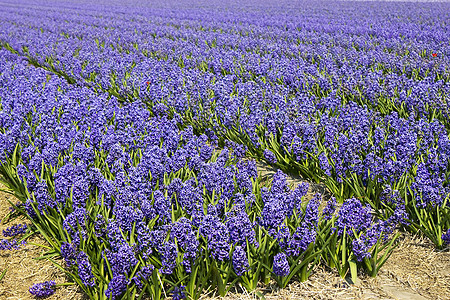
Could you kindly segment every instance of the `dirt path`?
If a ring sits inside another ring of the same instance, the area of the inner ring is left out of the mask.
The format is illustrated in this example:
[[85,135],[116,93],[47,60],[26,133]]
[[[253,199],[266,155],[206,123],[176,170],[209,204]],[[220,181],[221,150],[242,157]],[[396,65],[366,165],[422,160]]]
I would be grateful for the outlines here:
[[[317,268],[308,281],[301,283],[295,282],[289,285],[286,289],[280,290],[273,285],[258,288],[256,293],[249,293],[238,288],[230,292],[224,299],[328,299],[402,299],[406,300],[437,299],[448,299],[450,294],[450,253],[446,251],[439,252],[435,251],[431,243],[423,239],[404,233],[400,238],[400,243],[376,278],[360,276],[356,284],[351,284],[340,278],[336,272],[322,268]],[[28,243],[19,250],[7,251],[0,251],[0,272],[7,268],[7,274],[0,283],[0,299],[34,299],[28,291],[32,284],[54,279],[58,283],[68,282],[64,273],[47,261],[43,260],[36,260],[44,251],[40,248]],[[30,223],[26,220],[19,218],[4,224],[4,218],[10,212],[8,200],[15,202],[14,197],[0,191],[0,233],[9,226],[21,223]],[[55,294],[47,299],[84,299],[82,293],[74,286],[59,287]],[[261,175],[270,177],[276,171],[264,165],[258,165],[258,169]],[[323,186],[311,184],[309,193],[323,192]],[[46,244],[42,238],[35,236],[27,241],[39,244]],[[299,183],[301,179],[290,177],[289,182],[295,185]],[[202,299],[218,299],[213,293],[202,297]]]

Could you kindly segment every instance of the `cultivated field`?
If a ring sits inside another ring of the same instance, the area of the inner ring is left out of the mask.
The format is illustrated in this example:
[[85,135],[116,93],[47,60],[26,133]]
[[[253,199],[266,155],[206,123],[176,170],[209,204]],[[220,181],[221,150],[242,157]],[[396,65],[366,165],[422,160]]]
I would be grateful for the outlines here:
[[228,299],[356,299],[446,299],[450,291],[450,3],[357,2],[269,1],[246,2],[193,0],[183,1],[61,1],[28,0],[0,2],[0,178],[4,186],[0,199],[0,258],[0,299],[48,298],[55,299],[205,299],[221,297]]

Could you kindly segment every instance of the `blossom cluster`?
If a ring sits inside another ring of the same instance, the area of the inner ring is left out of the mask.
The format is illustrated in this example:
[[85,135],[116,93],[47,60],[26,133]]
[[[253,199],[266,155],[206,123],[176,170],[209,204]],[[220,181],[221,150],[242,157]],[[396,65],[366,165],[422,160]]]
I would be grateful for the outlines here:
[[29,290],[30,293],[38,298],[44,298],[53,295],[55,291],[55,285],[56,285],[55,281],[44,281],[46,282],[34,284]]
[[3,236],[8,237],[14,237],[18,235],[24,234],[27,230],[27,228],[28,228],[26,224],[16,224],[18,225],[14,225],[4,230],[3,231]]

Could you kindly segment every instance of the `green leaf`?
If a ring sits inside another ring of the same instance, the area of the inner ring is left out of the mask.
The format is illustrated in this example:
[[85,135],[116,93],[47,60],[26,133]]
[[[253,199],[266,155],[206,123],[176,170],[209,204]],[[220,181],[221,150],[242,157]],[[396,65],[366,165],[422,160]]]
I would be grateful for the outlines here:
[[8,269],[5,269],[0,275],[0,281],[3,279]]
[[350,271],[351,277],[353,283],[356,283],[357,279],[357,263],[353,260],[349,260],[348,262],[350,267]]

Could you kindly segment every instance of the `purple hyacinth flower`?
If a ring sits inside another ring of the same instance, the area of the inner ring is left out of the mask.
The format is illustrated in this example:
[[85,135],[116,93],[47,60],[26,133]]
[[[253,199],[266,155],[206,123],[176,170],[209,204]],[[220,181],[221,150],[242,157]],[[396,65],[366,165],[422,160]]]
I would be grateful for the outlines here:
[[0,251],[5,250],[18,250],[20,247],[21,246],[26,244],[25,240],[20,243],[17,242],[17,240],[12,240],[10,241],[6,239],[2,239],[1,241],[0,239]]
[[232,257],[232,262],[235,273],[239,276],[243,276],[241,275],[248,271],[249,267],[249,263],[248,261],[247,254],[244,248],[240,246],[237,246],[233,252]]
[[6,237],[13,237],[25,233],[27,229],[27,225],[25,224],[16,224],[18,225],[14,225],[4,230],[3,231],[3,235]]
[[287,257],[285,253],[277,253],[279,254],[275,255],[273,263],[273,272],[278,276],[287,276],[290,272],[290,267],[288,262]]
[[55,287],[56,285],[55,281],[44,281],[46,282],[34,284],[29,290],[30,293],[35,296],[39,298],[44,298],[53,295],[55,291]]
[[364,260],[366,258],[371,258],[371,254],[369,251],[369,245],[367,245],[367,242],[363,239],[356,239],[352,241],[352,248],[353,252],[356,257],[357,261],[360,262]]
[[175,287],[173,293],[173,300],[179,300],[186,299],[185,288],[186,287],[182,285],[179,287]]
[[277,160],[275,155],[271,150],[265,149],[264,152],[264,157],[268,162],[273,164],[277,163]]
[[75,264],[75,262],[77,258],[77,254],[75,249],[72,244],[64,242],[61,245],[60,252],[61,250],[61,255],[63,258],[68,268]]
[[108,287],[106,291],[105,290],[105,295],[113,299],[115,299],[122,295],[122,293],[126,290],[128,283],[128,281],[124,275],[117,275],[112,278],[108,285]]

